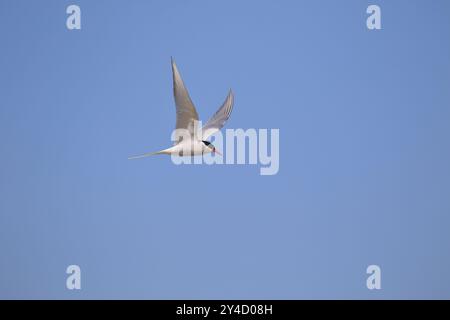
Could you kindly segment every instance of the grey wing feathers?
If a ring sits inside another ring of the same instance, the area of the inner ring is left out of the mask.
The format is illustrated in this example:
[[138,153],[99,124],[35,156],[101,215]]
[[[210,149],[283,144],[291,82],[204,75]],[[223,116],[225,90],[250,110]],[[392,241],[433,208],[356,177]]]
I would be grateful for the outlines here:
[[210,136],[221,129],[229,118],[231,114],[233,108],[234,100],[234,96],[232,91],[230,90],[226,99],[224,103],[202,128],[202,139],[205,140]]
[[174,60],[172,59],[173,84],[173,88],[176,107],[176,129],[189,129],[192,127],[192,123],[196,120],[198,121],[198,115],[194,105],[184,84]]

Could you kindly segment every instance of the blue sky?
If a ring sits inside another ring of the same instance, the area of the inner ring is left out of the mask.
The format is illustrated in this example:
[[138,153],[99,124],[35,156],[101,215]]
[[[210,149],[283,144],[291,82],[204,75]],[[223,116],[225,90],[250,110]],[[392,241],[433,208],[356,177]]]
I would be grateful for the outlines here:
[[[450,89],[450,5],[448,1],[143,1],[4,1],[0,1],[0,151],[0,298],[140,298],[252,298],[291,299],[314,298],[450,298],[450,195]],[[173,55],[201,117],[206,120],[221,104],[229,88],[235,91],[235,107],[227,128],[280,128],[280,172],[274,176],[261,176],[257,165],[176,166],[165,156],[129,161],[127,156],[168,147],[175,120],[170,61]],[[72,3],[81,6],[82,30],[69,31],[66,27],[66,7]],[[66,290],[66,269],[72,263],[82,267],[82,290]],[[382,267],[382,290],[366,289],[366,267],[372,263]],[[370,31],[366,28],[367,5],[379,4],[382,14],[382,30]]]

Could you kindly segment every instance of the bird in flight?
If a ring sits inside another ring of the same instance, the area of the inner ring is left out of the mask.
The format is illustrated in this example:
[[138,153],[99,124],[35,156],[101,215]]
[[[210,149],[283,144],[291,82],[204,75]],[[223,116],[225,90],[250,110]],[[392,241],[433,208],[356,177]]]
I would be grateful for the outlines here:
[[206,123],[199,133],[197,124],[199,120],[198,114],[186,88],[176,65],[175,61],[171,59],[173,79],[173,87],[176,109],[176,130],[183,130],[184,134],[180,134],[180,139],[174,143],[172,147],[156,152],[151,152],[140,155],[130,157],[129,159],[136,159],[159,154],[163,154],[185,156],[191,156],[200,155],[208,153],[216,153],[222,155],[211,142],[207,141],[209,137],[221,129],[229,118],[233,108],[234,98],[233,92],[230,90],[223,104],[216,112]]

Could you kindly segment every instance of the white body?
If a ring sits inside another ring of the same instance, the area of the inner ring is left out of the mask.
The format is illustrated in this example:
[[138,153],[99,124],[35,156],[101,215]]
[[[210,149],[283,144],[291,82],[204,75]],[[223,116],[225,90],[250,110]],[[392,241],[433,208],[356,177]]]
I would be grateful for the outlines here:
[[205,154],[209,153],[213,151],[210,147],[206,146],[201,140],[187,140],[179,143],[167,149],[154,153],[155,154],[163,154],[183,156],[193,156]]

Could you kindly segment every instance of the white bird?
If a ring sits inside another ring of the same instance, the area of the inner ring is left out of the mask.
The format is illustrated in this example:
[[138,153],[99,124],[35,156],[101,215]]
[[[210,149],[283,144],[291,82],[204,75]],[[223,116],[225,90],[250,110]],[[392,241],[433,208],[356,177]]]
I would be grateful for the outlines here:
[[197,130],[199,118],[194,105],[184,84],[174,60],[172,59],[173,86],[176,109],[176,130],[184,130],[188,135],[179,134],[182,138],[175,142],[172,147],[156,152],[151,152],[131,157],[127,159],[136,159],[159,154],[163,154],[185,156],[191,156],[200,155],[212,152],[221,155],[221,154],[212,143],[206,140],[210,136],[221,129],[229,118],[233,108],[234,98],[232,91],[230,90],[226,99],[222,105],[203,127],[200,133]]

